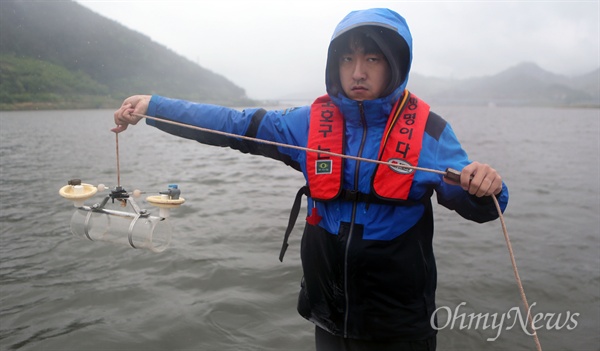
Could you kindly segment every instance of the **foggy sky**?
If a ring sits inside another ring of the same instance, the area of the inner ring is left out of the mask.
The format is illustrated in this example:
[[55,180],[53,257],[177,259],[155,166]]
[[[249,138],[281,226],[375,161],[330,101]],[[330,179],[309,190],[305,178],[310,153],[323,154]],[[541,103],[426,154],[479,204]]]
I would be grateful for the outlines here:
[[600,66],[600,4],[599,0],[585,1],[381,1],[285,0],[273,1],[224,0],[172,1],[136,0],[119,1],[109,0],[76,0],[81,4],[94,11],[144,35],[206,68],[225,77],[246,90],[248,97],[255,99],[276,99],[297,96],[311,96],[325,92],[324,79],[326,52],[331,35],[338,22],[350,11],[374,7],[389,7],[405,17],[413,35],[413,63],[411,73],[447,78],[464,78],[492,75],[524,61],[534,62],[550,72],[570,76],[588,73]]

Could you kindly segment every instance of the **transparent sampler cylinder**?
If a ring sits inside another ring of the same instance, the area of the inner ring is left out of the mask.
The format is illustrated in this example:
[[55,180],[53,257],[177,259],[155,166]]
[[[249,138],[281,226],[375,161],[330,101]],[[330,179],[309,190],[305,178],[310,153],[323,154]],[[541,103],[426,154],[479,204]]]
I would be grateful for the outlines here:
[[172,235],[172,229],[168,218],[148,215],[143,216],[134,213],[114,211],[98,210],[94,210],[89,208],[81,207],[76,210],[73,215],[71,221],[71,232],[75,236],[95,241],[101,241],[128,247],[139,249],[146,249],[155,252],[162,252],[169,246]]

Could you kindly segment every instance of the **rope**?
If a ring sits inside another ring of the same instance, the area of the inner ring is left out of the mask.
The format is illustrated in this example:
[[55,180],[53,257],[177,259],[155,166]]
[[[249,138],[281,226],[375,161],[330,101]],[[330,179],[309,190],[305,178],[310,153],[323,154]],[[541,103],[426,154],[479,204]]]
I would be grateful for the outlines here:
[[119,144],[118,133],[115,133],[116,137],[116,157],[117,175],[117,186],[121,187],[120,186],[121,184],[120,181],[120,170],[119,151]]
[[541,345],[539,340],[533,323],[533,319],[530,312],[530,309],[520,277],[518,271],[515,258],[503,215],[498,201],[495,196],[492,196],[496,209],[497,209],[507,247],[516,281],[518,286],[520,295],[528,317],[529,323],[536,346],[536,351],[542,351]]
[[[144,118],[183,127],[220,135],[286,148],[299,150],[309,152],[314,152],[342,158],[385,165],[392,167],[398,167],[439,174],[449,176],[449,170],[443,171],[404,164],[400,165],[396,163],[364,158],[304,147],[271,141],[210,129],[146,115],[133,113],[132,116],[140,118]],[[515,258],[503,215],[498,201],[495,196],[490,196],[493,200],[498,213],[508,250],[513,270],[523,304],[527,312],[529,323],[536,346],[536,351],[542,351],[541,345],[538,338],[533,322],[533,318],[529,312],[529,306],[518,271]]]
[[394,167],[398,167],[446,175],[448,172],[431,169],[413,166],[406,164],[401,164],[371,159],[336,153],[328,151],[315,149],[299,146],[282,143],[235,134],[201,127],[178,122],[145,115],[132,113],[132,116],[149,119],[174,125],[220,135],[256,142],[276,146],[309,152],[313,152],[343,158],[391,166]]

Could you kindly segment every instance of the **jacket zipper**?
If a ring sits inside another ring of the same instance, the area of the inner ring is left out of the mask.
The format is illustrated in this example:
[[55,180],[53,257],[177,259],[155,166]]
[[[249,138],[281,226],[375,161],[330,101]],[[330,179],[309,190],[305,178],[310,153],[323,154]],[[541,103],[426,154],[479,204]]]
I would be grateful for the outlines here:
[[[348,258],[349,248],[351,243],[354,230],[355,220],[358,202],[354,200],[349,231],[345,249],[344,274],[345,311],[344,326],[344,337],[348,337],[348,324],[350,304],[349,296],[348,281],[349,274],[348,273]],[[358,104],[363,130],[360,146],[358,152],[357,157],[362,157],[363,150],[366,139],[367,128],[366,125],[366,116],[365,118],[363,103],[359,102]],[[358,191],[360,161],[356,161],[354,176],[354,191]]]

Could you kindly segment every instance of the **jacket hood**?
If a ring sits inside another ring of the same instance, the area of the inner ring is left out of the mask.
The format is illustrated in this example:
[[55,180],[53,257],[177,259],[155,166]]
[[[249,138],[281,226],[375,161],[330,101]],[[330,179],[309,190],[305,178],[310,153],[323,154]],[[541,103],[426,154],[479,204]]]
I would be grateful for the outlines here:
[[391,10],[382,8],[371,9],[354,11],[350,13],[337,25],[330,42],[327,59],[326,74],[326,82],[327,92],[335,103],[340,106],[343,100],[349,100],[342,91],[339,78],[337,56],[335,43],[338,38],[354,29],[359,28],[369,33],[386,57],[391,69],[391,86],[386,89],[386,95],[379,98],[385,100],[393,102],[397,100],[405,90],[408,80],[412,58],[412,37],[405,19],[397,13]]

